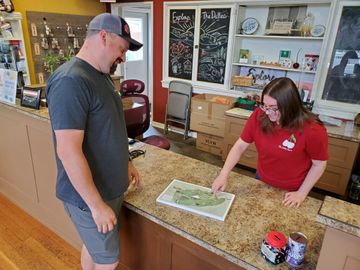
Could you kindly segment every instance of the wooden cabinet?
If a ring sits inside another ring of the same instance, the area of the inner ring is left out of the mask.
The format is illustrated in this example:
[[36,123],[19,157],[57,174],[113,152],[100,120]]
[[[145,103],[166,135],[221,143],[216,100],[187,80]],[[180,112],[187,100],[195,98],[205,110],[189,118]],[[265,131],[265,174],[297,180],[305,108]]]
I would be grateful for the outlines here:
[[242,270],[243,268],[234,264],[226,259],[204,248],[158,224],[123,206],[121,217],[122,222],[120,231],[121,247],[121,255],[120,264],[124,269],[141,270],[165,269],[172,270],[190,270],[195,269],[220,270],[224,269],[231,270]]
[[328,145],[329,157],[327,167],[323,175],[319,180],[316,185],[316,187],[345,196],[346,190],[351,174],[354,163],[355,162],[358,149],[358,143],[336,138],[329,137],[329,147]]
[[346,270],[360,270],[360,238],[356,236],[348,234],[339,230],[327,227],[320,255],[316,269],[317,270],[341,269]]
[[[329,158],[326,170],[315,186],[321,189],[335,193],[344,196],[346,192],[347,185],[350,178],[353,166],[356,159],[359,143],[337,138],[329,137],[329,143],[328,148],[329,154]],[[231,148],[239,137],[247,120],[236,117],[226,116],[225,129],[225,133],[222,158],[225,160]],[[257,165],[257,160],[258,156],[255,147],[252,143],[245,152],[239,161],[239,164],[256,169]]]
[[81,248],[81,241],[73,225],[65,212],[62,204],[55,196],[56,172],[57,172],[53,144],[51,127],[49,122],[45,120],[40,120],[32,116],[17,111],[13,108],[9,106],[0,104],[0,126],[5,132],[0,132],[0,192],[23,209],[48,227],[75,247]]
[[[229,152],[236,141],[239,137],[245,125],[246,121],[247,120],[235,117],[227,116],[225,118],[225,132],[222,155],[223,160],[225,160]],[[239,164],[252,168],[256,169],[258,156],[255,145],[251,144],[246,150],[239,161]]]

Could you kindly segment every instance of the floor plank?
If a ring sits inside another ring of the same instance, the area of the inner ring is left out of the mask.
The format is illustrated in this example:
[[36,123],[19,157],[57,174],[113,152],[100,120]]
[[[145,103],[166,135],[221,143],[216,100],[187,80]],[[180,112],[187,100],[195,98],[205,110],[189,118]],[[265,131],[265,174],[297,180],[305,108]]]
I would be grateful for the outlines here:
[[0,194],[0,270],[58,270],[81,269],[80,262],[80,252],[18,207]]

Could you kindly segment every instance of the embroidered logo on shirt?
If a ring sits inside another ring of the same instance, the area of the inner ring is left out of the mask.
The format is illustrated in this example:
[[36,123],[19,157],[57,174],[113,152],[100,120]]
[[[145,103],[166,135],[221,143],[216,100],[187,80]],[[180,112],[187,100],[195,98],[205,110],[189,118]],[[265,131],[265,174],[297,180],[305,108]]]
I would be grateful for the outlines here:
[[282,145],[279,145],[279,148],[289,151],[293,151],[291,150],[295,147],[296,141],[296,139],[293,133],[289,138],[284,140],[282,143]]

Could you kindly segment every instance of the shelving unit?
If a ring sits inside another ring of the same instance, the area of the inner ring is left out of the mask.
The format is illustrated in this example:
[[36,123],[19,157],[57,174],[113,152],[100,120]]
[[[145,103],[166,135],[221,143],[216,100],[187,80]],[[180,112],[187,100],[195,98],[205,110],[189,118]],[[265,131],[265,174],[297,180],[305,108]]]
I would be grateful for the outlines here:
[[[305,55],[319,55],[319,62],[321,62],[321,57],[323,50],[323,44],[324,36],[320,37],[293,35],[289,36],[283,35],[265,35],[269,9],[277,6],[275,2],[271,1],[254,1],[239,5],[237,16],[237,32],[234,36],[233,51],[231,69],[231,77],[241,75],[249,74],[249,68],[258,75],[263,69],[263,73],[269,77],[285,76],[291,78],[297,85],[300,90],[305,90],[309,91],[308,99],[313,99],[313,89],[317,89],[316,87],[318,79],[318,69],[312,70],[305,69]],[[320,24],[325,26],[328,31],[328,19],[330,11],[331,1],[314,1],[297,1],[293,1],[288,5],[281,5],[278,7],[287,7],[306,6],[306,14],[312,13],[314,19],[312,25]],[[279,61],[280,50],[287,50],[291,52],[290,57],[292,63],[298,62],[301,66],[297,69],[287,67],[260,65],[260,60],[269,63],[275,63]],[[254,18],[259,22],[259,26],[256,32],[251,35],[240,33],[241,24],[245,19],[250,17]],[[229,87],[230,91],[251,91],[253,90],[258,91],[263,88],[257,84],[255,87],[243,86],[234,86],[230,80]],[[250,50],[248,63],[240,63],[240,49]]]
[[[0,68],[9,68],[18,71],[22,71],[25,85],[30,85],[30,80],[28,64],[26,56],[26,48],[25,50],[23,31],[21,21],[22,20],[21,13],[17,12],[11,13],[0,13],[0,16],[4,18],[4,22],[10,23],[11,27],[10,31],[14,37],[8,38],[0,34],[0,44],[8,44],[9,48],[8,53],[5,48],[3,52],[3,49],[0,50],[0,57],[1,59]],[[5,56],[6,54],[6,59],[11,59],[6,62],[5,60]],[[18,55],[16,55],[16,50],[19,50]]]

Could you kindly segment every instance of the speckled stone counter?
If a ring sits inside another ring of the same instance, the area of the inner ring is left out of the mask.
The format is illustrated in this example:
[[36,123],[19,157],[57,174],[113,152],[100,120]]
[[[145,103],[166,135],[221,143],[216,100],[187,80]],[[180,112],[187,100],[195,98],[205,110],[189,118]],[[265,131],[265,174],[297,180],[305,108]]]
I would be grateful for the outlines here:
[[356,236],[360,237],[360,205],[358,205],[343,201],[332,197],[326,196],[324,201],[320,209],[317,217],[318,221],[328,226],[345,232]]
[[40,107],[40,109],[39,110],[26,107],[20,106],[20,100],[18,99],[16,99],[16,104],[11,104],[0,102],[0,106],[3,106],[7,108],[18,112],[23,113],[30,116],[40,120],[49,122],[49,113],[47,108],[45,107]]
[[221,169],[212,165],[147,145],[145,158],[137,158],[134,162],[144,180],[144,186],[142,190],[130,192],[125,196],[125,203],[127,207],[153,221],[211,251],[246,269],[290,269],[286,263],[274,266],[266,262],[260,255],[260,245],[267,232],[277,230],[287,236],[293,231],[301,231],[308,237],[309,242],[304,269],[315,269],[323,238],[325,226],[316,222],[316,215],[321,205],[321,201],[308,197],[299,209],[290,209],[280,205],[285,192],[266,185],[259,181],[236,173],[231,173],[228,186],[226,191],[234,193],[236,197],[225,221],[223,222],[200,216],[166,206],[158,205],[155,200],[173,179],[177,179],[209,187]]
[[[209,164],[148,145],[144,145],[146,153],[144,158],[140,157],[134,160],[134,164],[138,169],[143,179],[144,184],[142,190],[130,191],[125,196],[125,206],[131,210],[208,250],[246,269],[277,270],[286,270],[290,268],[285,262],[275,267],[264,260],[260,254],[260,245],[267,232],[277,230],[288,236],[293,231],[303,232],[308,238],[309,242],[303,269],[315,269],[322,243],[325,230],[325,225],[316,222],[316,216],[321,205],[321,201],[308,197],[299,209],[290,209],[280,205],[285,192],[266,185],[259,181],[236,173],[231,173],[228,186],[226,191],[235,194],[235,200],[224,222],[200,216],[170,207],[157,204],[155,200],[174,178],[208,187],[210,187],[221,168]],[[43,121],[49,121],[47,109],[35,110],[13,105],[9,105],[0,103],[0,106],[5,106],[18,112],[26,114]]]
[[[336,138],[347,140],[355,142],[360,142],[360,128],[354,125],[352,121],[343,121],[342,125],[338,127],[339,126],[332,126],[326,125],[326,128],[329,136]],[[246,110],[239,108],[234,108],[225,112],[225,115],[236,117],[244,119],[248,119],[248,118],[252,112],[253,111]]]

